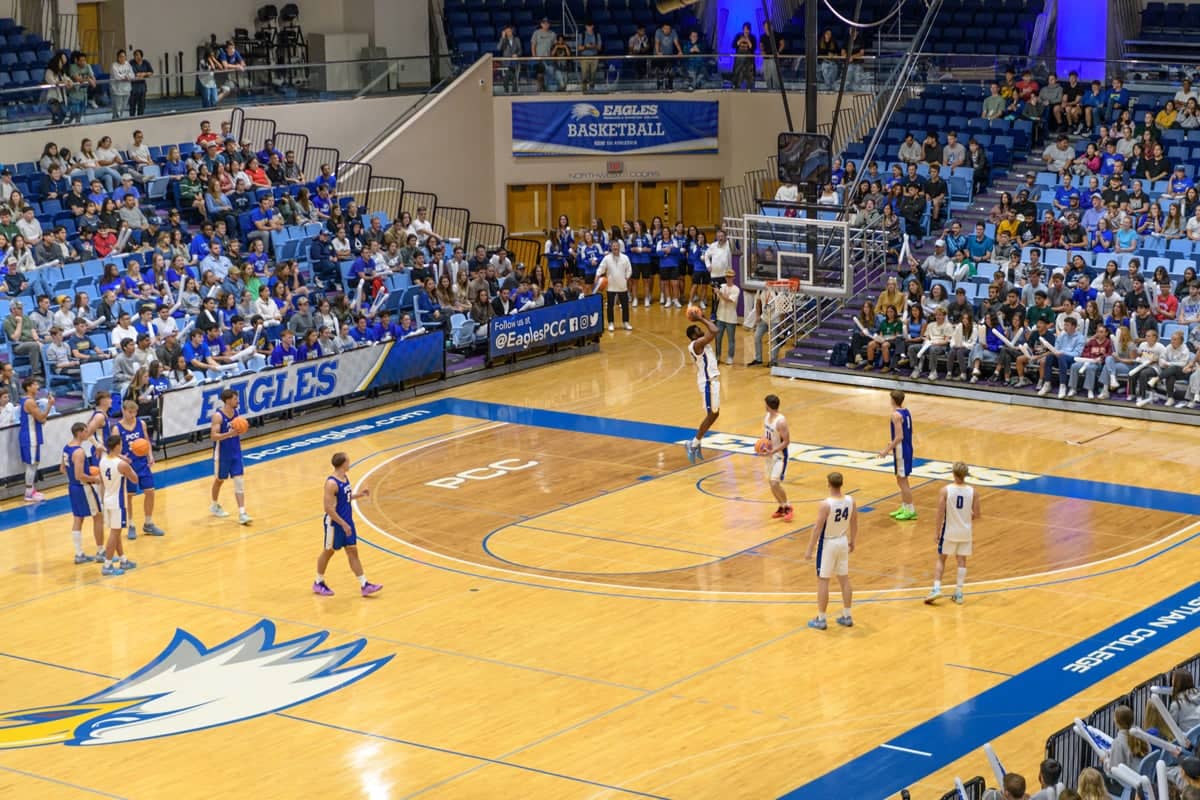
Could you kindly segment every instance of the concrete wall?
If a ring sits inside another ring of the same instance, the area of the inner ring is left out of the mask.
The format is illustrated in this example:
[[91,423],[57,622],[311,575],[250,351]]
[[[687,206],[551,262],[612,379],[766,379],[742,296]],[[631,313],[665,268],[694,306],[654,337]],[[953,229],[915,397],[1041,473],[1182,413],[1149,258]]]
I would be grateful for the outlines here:
[[[275,119],[278,131],[308,134],[311,145],[338,147],[345,158],[370,141],[376,134],[418,101],[419,94],[332,101],[319,104],[278,105],[246,108],[246,116]],[[209,119],[217,130],[220,121],[230,119],[231,107],[198,112],[152,117],[61,129],[13,133],[0,136],[4,163],[39,159],[46,141],[54,141],[76,151],[82,138],[86,136],[94,141],[106,134],[112,137],[116,145],[123,148],[131,142],[133,129],[142,129],[149,144],[166,144],[194,140],[198,133],[200,120]]]

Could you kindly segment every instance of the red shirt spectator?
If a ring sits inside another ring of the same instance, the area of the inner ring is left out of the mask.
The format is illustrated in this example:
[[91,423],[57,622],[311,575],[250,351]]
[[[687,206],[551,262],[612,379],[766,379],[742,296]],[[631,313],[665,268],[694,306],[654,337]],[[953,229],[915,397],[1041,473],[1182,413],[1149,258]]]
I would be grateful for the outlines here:
[[1022,75],[1022,79],[1014,85],[1022,101],[1027,101],[1034,95],[1038,94],[1040,87],[1036,80],[1034,80],[1030,71],[1025,71]]
[[211,130],[211,124],[206,120],[201,122],[201,131],[196,139],[196,143],[202,150],[210,144],[221,144],[221,137],[216,133]]
[[1155,315],[1159,322],[1176,320],[1178,308],[1178,300],[1170,290],[1169,287],[1160,288],[1156,303]]
[[95,234],[92,240],[93,247],[98,257],[105,258],[114,251],[117,240],[117,236],[109,228],[103,228]]

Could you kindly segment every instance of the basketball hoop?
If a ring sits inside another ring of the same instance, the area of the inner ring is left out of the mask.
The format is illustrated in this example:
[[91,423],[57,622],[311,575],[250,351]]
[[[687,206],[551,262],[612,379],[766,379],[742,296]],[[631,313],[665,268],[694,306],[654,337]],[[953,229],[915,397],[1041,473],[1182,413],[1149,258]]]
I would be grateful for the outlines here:
[[794,298],[799,294],[800,282],[797,278],[769,280],[764,282],[765,289],[771,293],[770,302],[772,318],[777,314],[790,314],[794,308]]
[[786,291],[795,292],[799,290],[800,284],[799,278],[772,280],[765,281],[765,286],[770,289],[777,292]]

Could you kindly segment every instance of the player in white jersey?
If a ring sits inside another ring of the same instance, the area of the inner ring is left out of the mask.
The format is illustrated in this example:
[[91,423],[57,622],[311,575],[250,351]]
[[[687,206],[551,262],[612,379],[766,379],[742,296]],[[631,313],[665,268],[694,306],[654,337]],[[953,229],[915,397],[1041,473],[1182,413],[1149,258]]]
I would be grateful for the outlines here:
[[934,580],[932,590],[925,600],[925,604],[932,604],[943,596],[941,592],[941,582],[947,557],[951,555],[955,556],[957,564],[956,588],[953,597],[955,603],[963,604],[963,590],[967,568],[967,559],[972,553],[973,520],[980,517],[980,500],[976,490],[964,482],[969,473],[967,465],[957,461],[952,468],[954,482],[942,488],[940,495],[935,538],[938,549],[938,558],[934,571]]
[[779,504],[771,518],[791,522],[793,518],[793,510],[782,483],[786,474],[788,462],[788,447],[790,443],[790,433],[786,418],[779,412],[780,400],[775,394],[769,394],[764,399],[766,410],[764,421],[764,438],[768,444],[768,449],[763,454],[767,457],[766,476],[772,493]]
[[843,601],[843,610],[835,622],[845,627],[853,627],[851,614],[852,590],[848,573],[849,554],[853,552],[858,531],[856,506],[853,497],[842,494],[843,476],[837,472],[830,472],[826,478],[831,495],[820,504],[805,558],[810,561],[815,555],[818,580],[818,616],[807,624],[812,628],[825,631],[830,578],[836,574],[840,585]]
[[717,357],[712,345],[718,329],[715,324],[698,312],[689,309],[689,317],[694,323],[687,328],[687,336],[689,340],[688,351],[696,367],[698,385],[706,415],[700,424],[694,438],[684,445],[690,462],[694,463],[698,457],[702,460],[701,440],[718,418],[720,407],[720,376]]
[[[137,474],[122,456],[123,438],[118,434],[111,434],[105,441],[106,450],[99,460],[98,467],[102,490],[102,506],[104,520],[109,532],[104,552],[102,576],[118,576],[137,565],[124,556],[122,534],[126,526],[126,495],[129,484],[137,484]],[[114,556],[120,556],[115,563]]]

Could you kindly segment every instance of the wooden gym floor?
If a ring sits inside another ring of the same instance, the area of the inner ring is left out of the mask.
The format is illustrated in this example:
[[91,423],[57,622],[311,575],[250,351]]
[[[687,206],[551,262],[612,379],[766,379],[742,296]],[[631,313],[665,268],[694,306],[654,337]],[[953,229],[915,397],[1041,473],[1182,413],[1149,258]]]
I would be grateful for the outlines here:
[[[313,441],[327,425],[247,441],[249,528],[207,516],[209,461],[204,455],[162,463],[156,520],[169,534],[126,544],[138,569],[116,579],[70,562],[70,523],[59,500],[35,510],[12,504],[2,512],[0,639],[0,796],[19,798],[196,798],[249,791],[266,798],[662,798],[889,797],[906,785],[922,800],[987,769],[977,739],[992,740],[1007,767],[1034,777],[1046,735],[1141,680],[1200,651],[1191,615],[1087,667],[1065,668],[1187,598],[1200,565],[1197,430],[914,395],[918,522],[896,523],[886,515],[898,502],[890,467],[872,456],[886,443],[889,406],[884,392],[770,378],[759,368],[723,367],[723,410],[705,460],[689,466],[680,444],[701,416],[693,369],[684,354],[683,313],[635,309],[635,333],[606,334],[600,354],[481,383],[416,403],[338,420],[346,439]],[[804,553],[826,472],[840,468],[864,511],[851,569],[857,590],[854,629],[809,630],[815,580]],[[924,606],[934,555],[934,505],[946,461],[970,462],[985,483],[965,606]],[[357,504],[360,548],[370,579],[386,585],[380,596],[363,600],[340,553],[327,572],[334,598],[309,593],[322,534],[320,491],[330,455],[342,449],[356,462],[351,476],[372,494]],[[292,658],[364,639],[362,650],[334,660],[339,669],[391,657],[338,688],[303,686],[329,677],[316,666],[284,675],[286,656],[203,658],[204,651],[248,632],[263,619],[277,643],[324,632],[328,638],[291,649]],[[767,392],[780,394],[797,443],[785,482],[797,508],[793,524],[773,520],[761,462],[750,454]],[[178,697],[179,714],[149,714],[154,702],[89,723],[78,703],[149,666],[125,695]],[[175,662],[161,655],[179,629],[196,639],[199,654]],[[41,746],[20,747],[39,724],[67,731]],[[193,732],[183,720],[202,706],[207,724]]]

